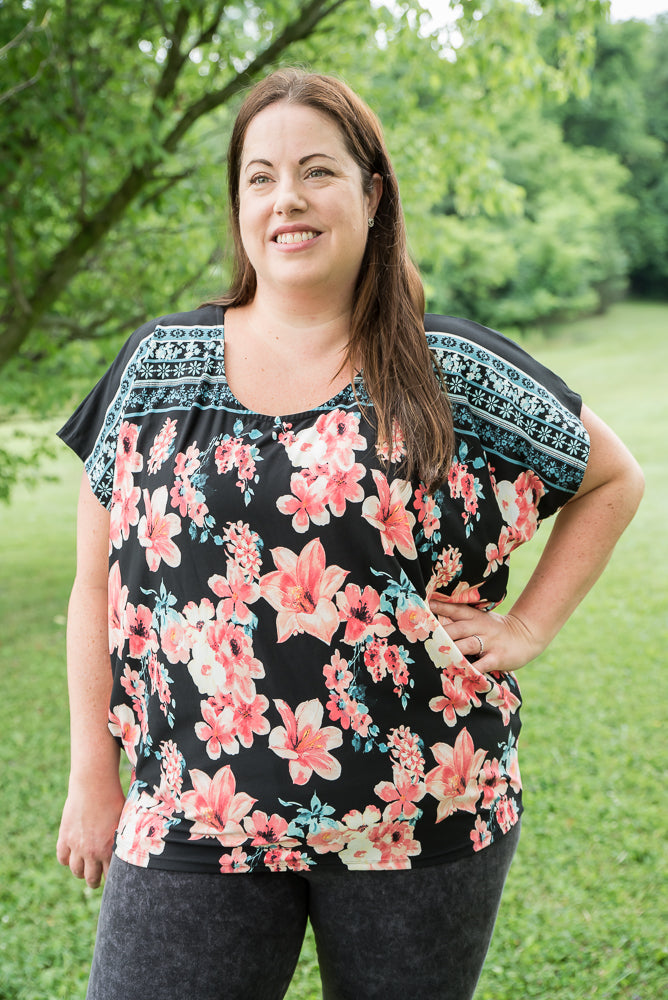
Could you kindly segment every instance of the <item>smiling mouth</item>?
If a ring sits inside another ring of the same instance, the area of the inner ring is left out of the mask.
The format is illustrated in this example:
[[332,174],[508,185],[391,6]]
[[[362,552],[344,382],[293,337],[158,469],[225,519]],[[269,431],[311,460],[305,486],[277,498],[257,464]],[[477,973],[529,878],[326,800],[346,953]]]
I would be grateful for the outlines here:
[[317,237],[319,233],[315,231],[304,231],[300,232],[280,233],[275,237],[275,241],[279,244],[293,244],[307,242]]

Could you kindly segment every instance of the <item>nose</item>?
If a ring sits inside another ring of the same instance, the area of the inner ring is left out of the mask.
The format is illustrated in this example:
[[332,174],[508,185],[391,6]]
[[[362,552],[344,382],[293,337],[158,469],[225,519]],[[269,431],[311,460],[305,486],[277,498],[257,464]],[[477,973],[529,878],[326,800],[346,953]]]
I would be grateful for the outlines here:
[[308,206],[304,191],[298,180],[291,175],[281,178],[277,187],[274,205],[275,214],[288,216],[297,211],[304,211]]

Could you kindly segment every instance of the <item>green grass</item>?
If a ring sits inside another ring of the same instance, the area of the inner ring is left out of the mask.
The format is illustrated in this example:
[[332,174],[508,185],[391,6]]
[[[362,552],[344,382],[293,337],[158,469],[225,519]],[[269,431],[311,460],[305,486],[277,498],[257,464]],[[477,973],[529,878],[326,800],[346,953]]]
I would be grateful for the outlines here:
[[[617,306],[607,315],[565,327],[549,340],[528,340],[527,347],[584,393],[586,401],[613,426],[642,462],[647,478],[647,494],[636,519],[620,543],[605,575],[546,654],[521,674],[525,702],[522,753],[527,808],[519,851],[509,879],[494,938],[476,1000],[578,1000],[656,1000],[668,992],[668,855],[664,785],[667,755],[665,662],[668,645],[668,543],[666,531],[668,400],[668,306],[627,303]],[[64,639],[66,604],[74,566],[74,516],[80,469],[77,461],[63,450],[58,462],[59,481],[16,492],[11,508],[0,507],[0,757],[4,778],[0,827],[0,1000],[79,1000],[84,996],[99,897],[55,862],[55,843],[68,766]],[[314,947],[309,935],[288,999],[317,1000],[320,996]],[[538,551],[536,544],[516,554],[515,592],[527,575]]]

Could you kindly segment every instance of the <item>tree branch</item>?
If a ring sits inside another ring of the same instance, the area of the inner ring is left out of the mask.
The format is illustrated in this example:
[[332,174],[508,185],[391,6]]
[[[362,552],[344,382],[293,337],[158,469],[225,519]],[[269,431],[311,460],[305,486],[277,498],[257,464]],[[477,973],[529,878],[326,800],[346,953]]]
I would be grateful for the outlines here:
[[[66,245],[54,255],[49,266],[34,279],[34,292],[26,301],[29,313],[13,299],[0,319],[3,335],[0,339],[0,369],[19,349],[35,325],[50,309],[77,273],[83,260],[107,235],[150,181],[163,157],[153,157],[138,165],[133,165],[125,179],[92,216],[84,220]],[[264,69],[277,59],[290,45],[309,36],[320,22],[349,0],[310,0],[299,14],[267,48],[260,52],[245,70],[239,73],[224,87],[194,102],[164,140],[162,146],[163,152],[173,153],[187,132],[198,119],[228,101]]]
[[239,92],[263,70],[277,60],[284,50],[296,42],[308,37],[322,20],[335,10],[342,6],[348,0],[310,0],[297,19],[289,23],[278,37],[268,47],[258,54],[245,70],[241,71],[227,84],[222,88],[207,94],[191,104],[163,142],[163,147],[166,152],[173,152],[189,129],[204,115],[227,102]]

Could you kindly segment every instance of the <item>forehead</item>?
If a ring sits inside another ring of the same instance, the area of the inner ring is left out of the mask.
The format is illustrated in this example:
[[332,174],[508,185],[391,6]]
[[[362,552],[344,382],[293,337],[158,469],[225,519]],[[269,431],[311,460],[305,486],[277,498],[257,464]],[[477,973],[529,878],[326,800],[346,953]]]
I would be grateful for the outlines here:
[[342,131],[334,119],[329,115],[307,106],[280,101],[270,105],[258,113],[249,123],[244,139],[241,161],[242,167],[256,156],[273,161],[272,157],[290,155],[297,159],[313,153],[328,153],[342,159],[350,158]]

